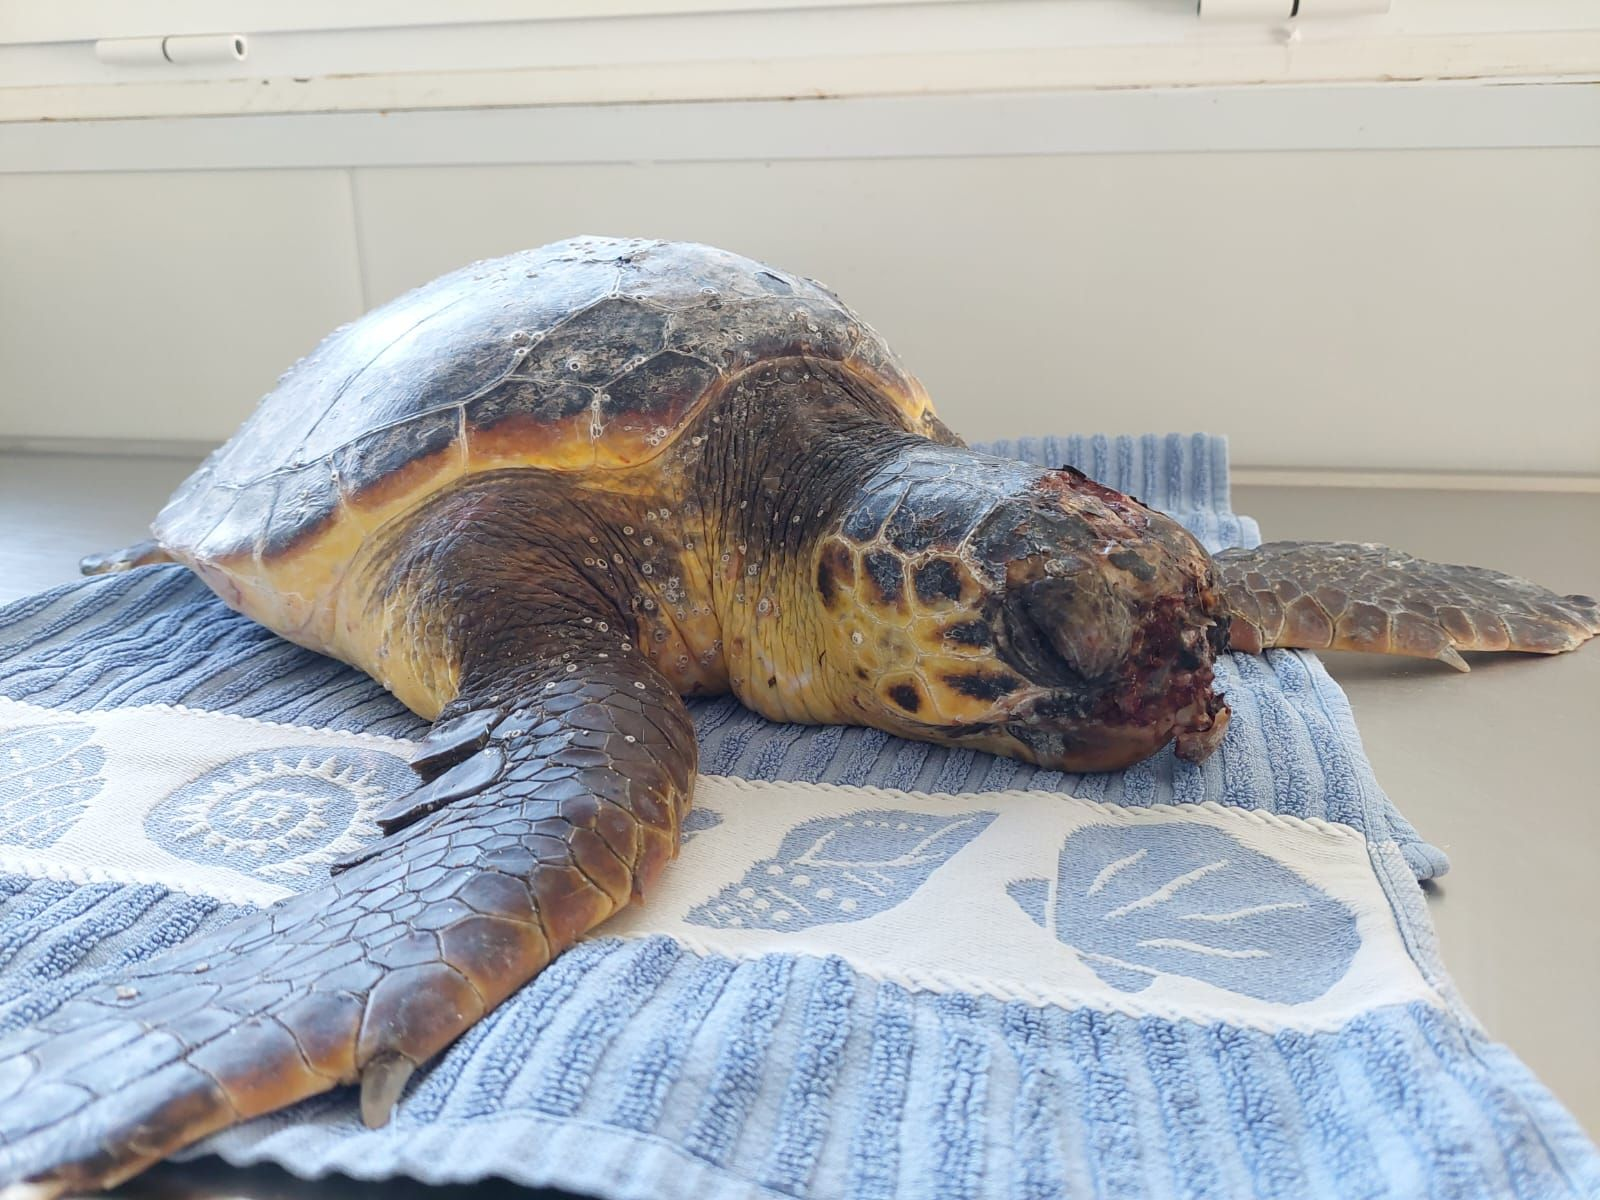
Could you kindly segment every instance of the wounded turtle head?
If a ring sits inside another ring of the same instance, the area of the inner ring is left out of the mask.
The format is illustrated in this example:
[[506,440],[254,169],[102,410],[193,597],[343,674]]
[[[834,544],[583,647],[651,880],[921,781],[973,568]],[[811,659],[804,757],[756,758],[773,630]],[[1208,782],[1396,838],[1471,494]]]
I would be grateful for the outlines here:
[[[1069,469],[1051,472],[944,448],[928,448],[885,469],[818,548],[817,582],[829,621],[830,658],[849,667],[841,686],[855,719],[911,737],[988,750],[1063,770],[1110,770],[1141,760],[1175,739],[1179,755],[1198,762],[1219,744],[1229,712],[1212,687],[1214,657],[1225,648],[1228,617],[1209,556],[1178,523]],[[953,460],[955,470],[938,471],[939,458]]]

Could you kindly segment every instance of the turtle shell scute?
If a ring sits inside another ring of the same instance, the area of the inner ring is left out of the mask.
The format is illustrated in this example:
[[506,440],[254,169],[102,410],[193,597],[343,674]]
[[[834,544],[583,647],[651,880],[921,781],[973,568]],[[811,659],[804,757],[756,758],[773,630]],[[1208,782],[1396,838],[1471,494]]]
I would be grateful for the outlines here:
[[515,377],[553,388],[569,381],[592,387],[604,384],[662,349],[669,315],[643,301],[624,297],[606,297],[574,313],[554,328],[533,338],[531,348],[514,370]]
[[635,414],[644,418],[675,419],[717,380],[720,374],[715,366],[698,357],[673,350],[665,350],[655,355],[606,385],[601,407],[603,417],[608,420]]

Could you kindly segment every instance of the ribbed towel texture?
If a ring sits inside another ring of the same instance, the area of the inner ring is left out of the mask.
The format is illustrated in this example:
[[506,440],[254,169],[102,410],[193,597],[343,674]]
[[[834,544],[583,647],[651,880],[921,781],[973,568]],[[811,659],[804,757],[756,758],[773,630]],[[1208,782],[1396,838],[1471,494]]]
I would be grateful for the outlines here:
[[[1235,716],[1222,750],[1198,768],[1166,752],[1123,773],[1073,776],[857,729],[773,726],[724,698],[695,705],[705,779],[682,858],[651,905],[570,952],[463,1038],[413,1083],[389,1128],[364,1130],[345,1091],[214,1137],[204,1148],[235,1162],[273,1161],[298,1172],[465,1182],[494,1175],[608,1198],[878,1197],[1587,1196],[1600,1194],[1600,1157],[1558,1103],[1465,1013],[1439,966],[1416,882],[1446,867],[1375,786],[1344,697],[1312,655],[1231,656],[1218,671]],[[366,814],[406,780],[403,743],[425,727],[364,676],[283,642],[226,609],[184,570],[161,566],[65,587],[0,610],[0,874],[0,1036],[45,1014],[93,981],[249,909],[317,883],[339,846],[371,834]],[[992,449],[1051,466],[1069,463],[1178,517],[1210,547],[1255,544],[1256,525],[1229,510],[1225,444],[1216,437],[1171,437],[1027,439]],[[229,801],[269,782],[290,832],[269,840],[226,827]]]

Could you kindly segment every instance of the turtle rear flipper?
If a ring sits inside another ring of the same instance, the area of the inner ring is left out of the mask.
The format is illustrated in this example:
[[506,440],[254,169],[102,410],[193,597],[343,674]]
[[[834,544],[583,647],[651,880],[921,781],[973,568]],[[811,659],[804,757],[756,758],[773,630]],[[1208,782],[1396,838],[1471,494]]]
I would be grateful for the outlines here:
[[1600,602],[1583,594],[1563,596],[1521,578],[1478,567],[1436,563],[1376,544],[1283,541],[1266,543],[1252,550],[1228,550],[1214,556],[1233,620],[1229,638],[1234,649],[1252,653],[1273,647],[1352,650],[1436,659],[1464,672],[1469,669],[1459,651],[1515,651],[1552,654],[1573,649],[1600,631]]
[[141,566],[175,561],[167,551],[155,540],[145,540],[121,549],[85,556],[80,561],[80,573],[86,576],[123,572]]
[[[136,971],[83,994],[35,1024],[0,1040],[0,1195],[40,1197],[113,1185],[211,1132],[341,1085],[361,1082],[361,1116],[370,1125],[383,1124],[411,1074],[583,934],[650,885],[674,850],[695,767],[692,726],[682,701],[649,663],[612,657],[588,671],[485,685],[480,706],[458,704],[422,757],[435,767],[442,753],[456,764],[425,787],[434,790],[417,819],[325,885],[151,960]],[[476,710],[496,715],[480,737],[460,738],[460,718]]]

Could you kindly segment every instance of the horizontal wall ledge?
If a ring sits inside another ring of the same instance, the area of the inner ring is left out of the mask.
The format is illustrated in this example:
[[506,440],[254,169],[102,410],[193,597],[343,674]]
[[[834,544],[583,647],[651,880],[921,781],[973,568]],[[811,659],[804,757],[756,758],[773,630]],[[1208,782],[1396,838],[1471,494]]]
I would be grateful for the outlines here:
[[1539,493],[1600,494],[1600,476],[1563,474],[1295,468],[1234,465],[1229,473],[1233,486],[1334,488]]
[[[1582,494],[1600,494],[1600,475],[1368,469],[1295,468],[1233,464],[1229,470],[1233,486],[1332,488]],[[62,456],[163,458],[197,463],[215,448],[215,443],[183,439],[132,439],[0,436],[0,454]]]
[[1467,85],[1374,84],[1325,87],[1215,88],[630,105],[602,105],[393,113],[348,113],[59,122],[0,123],[0,173],[641,162],[978,157],[1075,154],[1600,146],[1600,87],[1565,82]]

